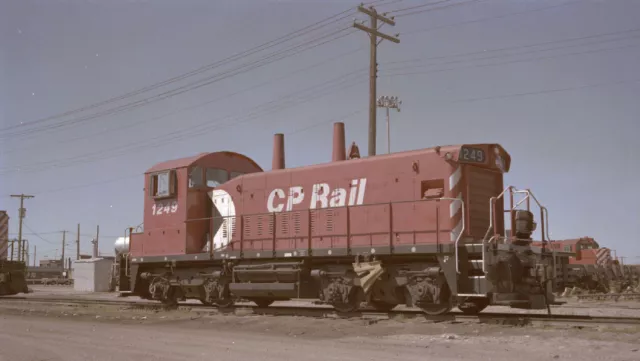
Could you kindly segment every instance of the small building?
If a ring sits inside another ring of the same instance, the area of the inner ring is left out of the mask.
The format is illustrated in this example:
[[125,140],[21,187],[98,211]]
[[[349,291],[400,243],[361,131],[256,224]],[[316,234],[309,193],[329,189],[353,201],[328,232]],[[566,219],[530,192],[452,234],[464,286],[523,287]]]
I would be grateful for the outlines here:
[[73,272],[74,276],[74,290],[82,292],[109,292],[110,287],[113,259],[97,258],[92,258],[90,259],[82,259],[74,261],[74,268]]
[[41,259],[39,263],[40,267],[45,268],[58,268],[62,269],[63,268],[61,259]]

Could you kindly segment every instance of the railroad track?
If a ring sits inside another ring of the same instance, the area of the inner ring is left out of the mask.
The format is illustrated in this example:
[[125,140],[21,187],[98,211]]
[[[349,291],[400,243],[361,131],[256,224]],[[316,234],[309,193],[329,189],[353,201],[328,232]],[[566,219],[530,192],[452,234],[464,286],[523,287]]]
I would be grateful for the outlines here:
[[625,300],[636,300],[640,301],[640,293],[614,293],[610,294],[584,294],[576,296],[578,300],[595,300],[599,301],[604,300],[620,301]]
[[[174,309],[208,315],[226,315],[245,316],[252,315],[291,316],[321,318],[362,319],[372,323],[383,320],[406,319],[419,319],[431,322],[457,322],[497,324],[522,326],[529,325],[548,325],[582,327],[591,326],[640,326],[640,317],[612,317],[577,315],[559,315],[484,312],[477,315],[468,315],[455,311],[439,316],[429,316],[418,310],[394,310],[386,312],[363,310],[351,313],[339,313],[329,306],[271,306],[264,308],[258,307],[249,302],[237,304],[231,307],[222,309],[195,303],[181,303]],[[149,301],[139,301],[46,297],[39,298],[33,297],[12,297],[0,299],[0,305],[14,303],[40,303],[75,306],[83,306],[96,305],[110,307],[123,307],[134,310],[161,311],[168,311],[167,307],[157,302]]]

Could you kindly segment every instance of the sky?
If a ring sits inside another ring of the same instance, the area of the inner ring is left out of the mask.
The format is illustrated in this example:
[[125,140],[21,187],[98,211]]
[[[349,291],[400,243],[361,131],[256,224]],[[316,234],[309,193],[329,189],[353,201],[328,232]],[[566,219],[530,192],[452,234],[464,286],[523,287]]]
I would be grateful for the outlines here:
[[[143,172],[159,161],[226,149],[246,154],[266,169],[270,168],[273,133],[284,132],[287,168],[330,161],[332,122],[345,121],[347,142],[356,141],[362,154],[367,154],[369,36],[350,25],[367,17],[356,12],[358,1],[179,0],[0,0],[0,208],[10,212],[12,238],[17,233],[19,200],[8,195],[24,193],[36,196],[26,200],[25,238],[37,249],[37,258],[60,256],[63,230],[67,230],[67,253],[75,254],[75,231],[81,224],[81,253],[91,253],[90,241],[100,225],[100,251],[112,255],[114,241],[127,227],[141,224],[143,215]],[[640,241],[635,230],[640,221],[639,161],[634,161],[640,133],[640,29],[638,0],[448,0],[411,1],[375,1],[378,11],[395,15],[396,26],[384,25],[379,31],[399,36],[401,43],[381,42],[378,52],[378,95],[398,96],[402,102],[401,112],[391,112],[391,148],[398,151],[464,143],[499,143],[511,154],[512,167],[504,183],[531,189],[549,210],[549,229],[554,240],[590,236],[630,262],[640,263]],[[386,151],[385,112],[379,110],[377,152]]]

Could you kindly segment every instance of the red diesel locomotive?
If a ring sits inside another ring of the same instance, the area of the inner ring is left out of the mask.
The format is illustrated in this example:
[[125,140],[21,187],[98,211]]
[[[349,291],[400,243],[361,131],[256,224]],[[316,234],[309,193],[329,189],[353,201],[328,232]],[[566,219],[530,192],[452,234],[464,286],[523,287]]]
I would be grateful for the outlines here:
[[[547,266],[553,267],[553,257],[545,248],[531,247],[531,235],[536,227],[531,210],[517,210],[513,199],[520,194],[534,200],[530,192],[503,186],[503,174],[510,169],[510,155],[499,144],[482,144],[446,146],[360,158],[355,144],[346,153],[343,123],[334,125],[333,160],[329,163],[288,169],[284,167],[284,139],[282,133],[275,136],[272,171],[264,171],[250,158],[234,152],[213,152],[157,164],[145,173],[144,222],[142,231],[129,230],[129,246],[119,255],[121,293],[174,304],[183,299],[198,299],[207,304],[228,308],[238,298],[251,300],[264,308],[276,300],[318,299],[343,312],[354,311],[365,302],[379,310],[389,310],[399,304],[418,307],[428,314],[443,314],[456,306],[465,312],[476,313],[491,304],[540,309],[553,302]],[[514,236],[505,237],[504,214],[509,216]],[[545,207],[540,207],[542,241],[544,237]],[[511,203],[505,212],[505,199]]]

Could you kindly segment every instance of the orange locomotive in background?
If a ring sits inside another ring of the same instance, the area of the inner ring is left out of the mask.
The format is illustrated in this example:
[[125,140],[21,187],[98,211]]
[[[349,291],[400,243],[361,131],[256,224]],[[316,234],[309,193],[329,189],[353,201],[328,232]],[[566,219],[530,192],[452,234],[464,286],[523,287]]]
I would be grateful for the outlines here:
[[[566,265],[556,264],[555,290],[560,291],[568,287],[577,287],[584,290],[604,292],[620,292],[629,287],[637,287],[640,277],[640,273],[634,267],[621,264],[617,258],[612,257],[610,248],[602,247],[592,237],[583,237],[575,239],[568,239],[548,242],[544,245],[551,251],[569,254]],[[533,246],[542,247],[542,242],[532,242]]]
[[[512,198],[520,193],[531,198],[531,192],[503,186],[503,174],[510,169],[510,155],[499,144],[482,144],[446,146],[361,158],[353,144],[346,158],[343,123],[334,126],[333,159],[330,163],[288,169],[284,167],[284,140],[281,134],[275,136],[273,170],[264,172],[251,158],[232,152],[214,152],[158,164],[145,172],[144,231],[130,234],[130,244],[120,251],[120,290],[171,304],[186,298],[200,299],[204,303],[228,307],[236,297],[249,299],[264,307],[275,301],[296,298],[319,299],[341,311],[355,311],[363,301],[378,309],[390,309],[399,304],[421,307],[428,314],[442,314],[457,306],[465,312],[479,312],[490,304],[503,304],[521,308],[544,308],[554,300],[540,267],[553,261],[548,251],[529,246],[535,226],[530,210],[516,210]],[[510,195],[511,206],[507,209],[516,237],[504,237],[504,195]],[[541,228],[544,241],[544,221]]]

